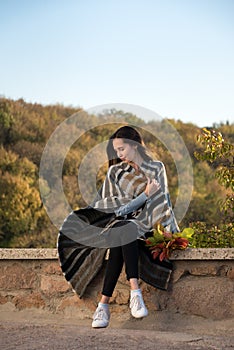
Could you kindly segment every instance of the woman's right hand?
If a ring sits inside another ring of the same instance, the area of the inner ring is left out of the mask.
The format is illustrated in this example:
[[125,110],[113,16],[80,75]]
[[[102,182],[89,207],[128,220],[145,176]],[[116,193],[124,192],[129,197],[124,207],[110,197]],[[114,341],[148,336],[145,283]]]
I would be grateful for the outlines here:
[[149,197],[156,193],[158,190],[160,186],[160,185],[156,180],[156,179],[149,180],[151,179],[149,178],[147,178],[147,183],[144,193],[145,191],[146,196]]

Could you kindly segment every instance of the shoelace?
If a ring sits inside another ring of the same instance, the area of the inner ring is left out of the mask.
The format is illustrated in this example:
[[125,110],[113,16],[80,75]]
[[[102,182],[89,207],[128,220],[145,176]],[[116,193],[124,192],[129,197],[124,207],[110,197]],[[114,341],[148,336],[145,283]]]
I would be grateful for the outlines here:
[[105,319],[108,320],[108,316],[105,310],[101,308],[97,310],[94,316],[94,319],[97,320],[101,320]]
[[140,296],[138,295],[136,295],[131,299],[130,304],[130,308],[134,308],[132,307],[136,306],[136,309],[139,310],[143,307],[143,304]]

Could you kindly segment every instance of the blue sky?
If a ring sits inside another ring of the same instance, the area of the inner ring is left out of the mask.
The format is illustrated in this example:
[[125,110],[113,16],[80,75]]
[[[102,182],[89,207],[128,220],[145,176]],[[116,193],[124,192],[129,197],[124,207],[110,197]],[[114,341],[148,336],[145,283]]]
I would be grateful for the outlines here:
[[234,123],[234,0],[228,0],[63,0],[0,0],[0,33],[1,37],[0,94],[13,99],[23,98],[28,102],[47,104],[59,103],[87,109],[97,105],[116,103],[124,103],[138,105],[152,110],[164,117],[179,119],[185,122],[192,122],[200,126],[210,126],[214,123],[230,121]]

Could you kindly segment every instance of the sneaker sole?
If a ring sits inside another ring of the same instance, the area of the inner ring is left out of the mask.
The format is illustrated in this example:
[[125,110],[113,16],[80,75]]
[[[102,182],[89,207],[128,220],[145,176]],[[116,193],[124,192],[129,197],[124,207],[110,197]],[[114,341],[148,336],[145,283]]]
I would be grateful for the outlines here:
[[136,315],[130,314],[135,318],[143,318],[148,316],[148,312],[142,315]]

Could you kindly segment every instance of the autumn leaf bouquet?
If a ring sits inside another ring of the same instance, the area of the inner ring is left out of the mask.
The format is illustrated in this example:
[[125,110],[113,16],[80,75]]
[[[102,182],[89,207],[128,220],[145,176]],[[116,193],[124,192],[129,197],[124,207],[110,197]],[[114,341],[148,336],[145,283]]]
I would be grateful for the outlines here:
[[153,259],[159,258],[160,261],[163,261],[165,259],[169,259],[170,255],[173,250],[178,249],[183,250],[187,248],[189,244],[191,238],[195,231],[191,228],[185,228],[182,232],[178,232],[174,233],[164,231],[163,226],[157,224],[153,230],[153,235],[149,237],[145,240],[146,245],[150,250],[152,254]]

